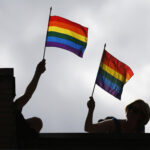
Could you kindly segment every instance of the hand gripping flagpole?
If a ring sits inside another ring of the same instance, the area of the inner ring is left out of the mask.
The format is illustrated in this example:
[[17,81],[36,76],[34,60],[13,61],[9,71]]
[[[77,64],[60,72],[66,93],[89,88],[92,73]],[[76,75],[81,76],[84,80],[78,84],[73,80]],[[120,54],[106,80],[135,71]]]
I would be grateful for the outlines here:
[[[96,79],[95,81],[92,93],[91,97],[93,97],[94,92],[96,84]],[[100,58],[102,59],[104,51],[106,47],[106,42],[104,45],[103,54],[102,52],[102,57]],[[101,59],[100,61],[99,67],[101,63]],[[97,74],[98,76],[98,71]],[[97,80],[97,75],[96,78]],[[98,70],[99,72],[99,69]]]
[[47,27],[46,37],[45,40],[45,44],[43,56],[43,60],[45,58],[46,46],[46,42],[47,34],[49,26],[49,23],[51,15],[52,7],[50,7],[49,17]]

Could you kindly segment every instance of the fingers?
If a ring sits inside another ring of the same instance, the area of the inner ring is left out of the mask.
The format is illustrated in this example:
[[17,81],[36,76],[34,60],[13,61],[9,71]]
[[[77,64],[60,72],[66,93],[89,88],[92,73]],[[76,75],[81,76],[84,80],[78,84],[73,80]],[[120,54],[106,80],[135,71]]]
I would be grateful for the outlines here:
[[46,60],[44,58],[43,60],[38,63],[40,64],[38,64],[36,69],[37,73],[41,74],[45,72],[46,68],[45,66],[46,62]]
[[46,59],[44,59],[40,62],[46,63]]
[[46,60],[44,59],[38,64],[42,64],[45,65],[46,64]]
[[91,95],[91,97],[89,97],[91,101],[94,101],[94,99]]
[[90,99],[87,103],[87,105],[89,109],[89,111],[94,111],[95,106],[95,102],[93,98],[94,97],[90,97]]
[[44,59],[38,64],[41,64],[41,66],[45,66],[46,62],[46,60]]

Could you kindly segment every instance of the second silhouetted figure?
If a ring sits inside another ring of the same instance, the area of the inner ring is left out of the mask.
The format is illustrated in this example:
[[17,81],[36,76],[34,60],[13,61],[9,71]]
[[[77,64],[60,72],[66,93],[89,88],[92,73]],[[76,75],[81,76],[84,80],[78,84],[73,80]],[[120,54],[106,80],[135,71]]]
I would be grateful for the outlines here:
[[37,117],[33,117],[28,119],[25,119],[22,114],[22,110],[25,105],[31,98],[37,86],[39,80],[42,73],[44,73],[46,69],[45,68],[45,59],[44,59],[37,65],[35,73],[32,80],[31,81],[27,87],[24,94],[15,101],[14,104],[16,120],[16,122],[17,138],[19,139],[23,137],[23,138],[27,138],[31,137],[33,138],[37,136],[41,129],[43,125],[41,119]]

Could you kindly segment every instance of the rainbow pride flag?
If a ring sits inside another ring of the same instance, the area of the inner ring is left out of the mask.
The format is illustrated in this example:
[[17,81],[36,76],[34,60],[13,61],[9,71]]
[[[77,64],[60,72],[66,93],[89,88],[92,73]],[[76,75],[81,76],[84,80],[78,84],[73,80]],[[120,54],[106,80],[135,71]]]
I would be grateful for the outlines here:
[[116,97],[116,98],[121,99],[121,96],[123,89],[124,84],[133,76],[133,73],[129,66],[128,66],[122,62],[117,59],[105,50],[104,50],[102,58],[99,69],[96,81],[96,84],[103,88],[105,90],[109,93]]
[[50,19],[48,27],[48,29],[46,41],[46,47],[57,47],[65,49],[72,52],[81,57],[83,57],[83,54],[85,50],[87,44],[88,28],[80,25],[64,18],[57,16],[51,16]]

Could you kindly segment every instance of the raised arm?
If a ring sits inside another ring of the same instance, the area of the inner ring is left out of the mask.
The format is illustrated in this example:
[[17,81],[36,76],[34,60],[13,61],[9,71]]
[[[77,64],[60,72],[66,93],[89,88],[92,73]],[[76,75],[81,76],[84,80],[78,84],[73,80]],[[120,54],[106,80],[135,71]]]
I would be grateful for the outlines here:
[[90,97],[90,99],[87,104],[89,110],[88,111],[87,117],[85,123],[85,131],[86,131],[90,133],[112,133],[116,130],[115,129],[114,121],[111,119],[106,120],[99,123],[97,123],[93,124],[93,114],[95,106],[95,102],[93,98],[94,97]]
[[33,94],[36,88],[41,75],[46,70],[45,67],[45,59],[44,59],[37,65],[35,73],[31,81],[27,87],[25,91],[24,95],[23,95],[17,99],[15,103],[16,103],[19,110],[22,110],[23,106],[29,101]]
[[95,106],[95,102],[93,98],[94,97],[90,97],[90,99],[87,104],[89,110],[88,111],[87,117],[85,123],[85,131],[90,132],[92,128],[93,122],[93,114]]

